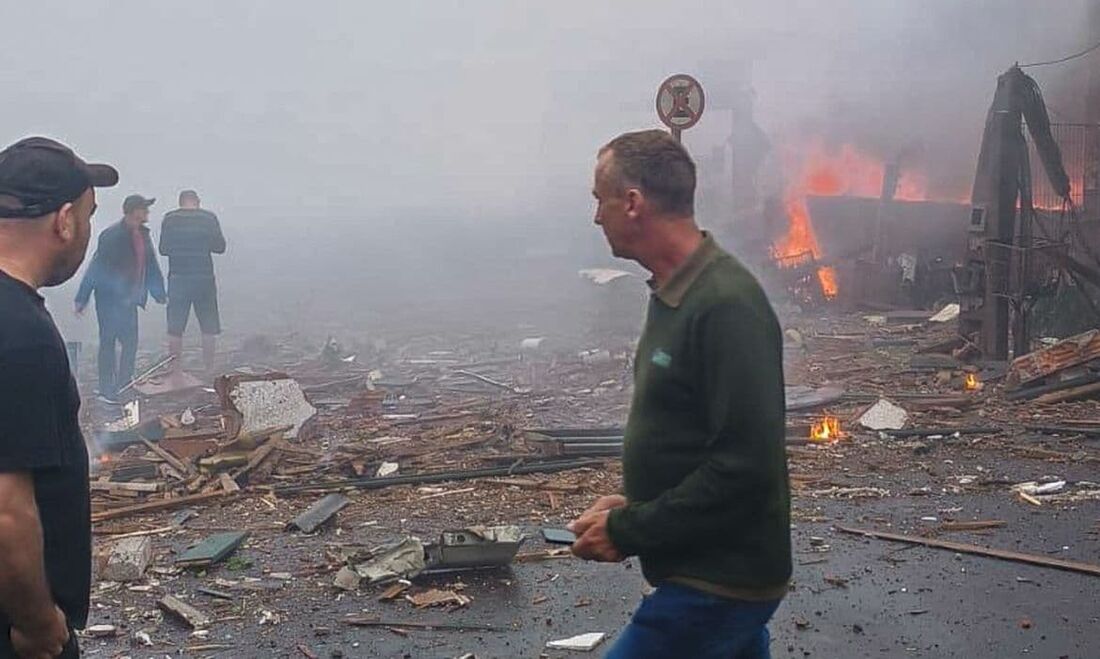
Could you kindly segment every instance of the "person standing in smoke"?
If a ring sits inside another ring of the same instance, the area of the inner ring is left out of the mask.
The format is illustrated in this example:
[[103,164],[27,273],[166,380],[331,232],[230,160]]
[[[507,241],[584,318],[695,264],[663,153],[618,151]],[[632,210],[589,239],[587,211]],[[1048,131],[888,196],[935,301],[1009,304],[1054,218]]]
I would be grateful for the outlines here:
[[[94,292],[100,344],[98,354],[99,396],[106,402],[116,402],[116,395],[133,379],[138,340],[138,308],[144,308],[150,295],[160,304],[166,303],[164,279],[156,257],[148,226],[149,208],[156,199],[131,194],[123,201],[123,219],[104,230],[99,237],[96,251],[79,287],[75,302],[76,314],[82,314]],[[120,349],[116,357],[116,342]]]
[[159,250],[169,261],[167,324],[170,354],[175,357],[173,370],[177,375],[182,372],[181,355],[184,334],[192,306],[201,330],[204,366],[208,375],[213,374],[216,350],[216,339],[221,330],[215,275],[212,254],[223,254],[227,248],[217,215],[200,207],[200,198],[194,190],[185,190],[178,195],[180,208],[167,213],[162,223]]

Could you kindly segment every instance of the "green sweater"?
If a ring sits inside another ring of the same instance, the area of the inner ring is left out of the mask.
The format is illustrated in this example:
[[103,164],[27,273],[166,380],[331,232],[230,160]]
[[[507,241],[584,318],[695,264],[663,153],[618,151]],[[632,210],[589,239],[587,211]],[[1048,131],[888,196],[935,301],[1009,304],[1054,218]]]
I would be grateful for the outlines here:
[[771,599],[783,596],[791,574],[788,483],[785,446],[785,413],[781,331],[776,317],[759,283],[736,259],[719,248],[708,234],[700,247],[652,297],[636,357],[633,399],[624,439],[624,486],[629,505],[611,512],[607,526],[614,545],[626,555],[639,555],[645,577],[652,583],[675,581],[739,599]]

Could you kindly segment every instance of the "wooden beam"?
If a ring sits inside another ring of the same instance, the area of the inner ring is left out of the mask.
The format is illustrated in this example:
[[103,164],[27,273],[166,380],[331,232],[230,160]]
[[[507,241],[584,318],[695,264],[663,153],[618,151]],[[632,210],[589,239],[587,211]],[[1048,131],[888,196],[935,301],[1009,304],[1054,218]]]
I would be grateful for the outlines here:
[[1022,563],[1092,575],[1100,577],[1100,565],[1059,559],[1045,556],[984,547],[979,545],[929,538],[839,526],[835,530],[845,533],[890,541],[923,546]]
[[1046,404],[1071,401],[1094,397],[1100,393],[1100,382],[1093,383],[1052,392],[1040,396],[1034,399],[1035,403]]
[[91,519],[93,523],[125,517],[130,515],[163,511],[192,504],[220,498],[226,498],[231,495],[223,491],[212,492],[147,502],[139,504],[101,511],[92,514]]
[[189,476],[194,474],[194,468],[190,465],[185,463],[166,450],[141,436],[140,440],[147,448],[174,468],[179,473]]

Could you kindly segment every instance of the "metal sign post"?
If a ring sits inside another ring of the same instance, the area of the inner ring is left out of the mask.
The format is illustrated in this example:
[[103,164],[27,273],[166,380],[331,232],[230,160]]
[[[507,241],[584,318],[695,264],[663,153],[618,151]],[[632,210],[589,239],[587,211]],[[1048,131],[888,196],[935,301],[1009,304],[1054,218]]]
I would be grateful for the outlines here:
[[701,84],[691,76],[684,74],[676,74],[666,79],[659,88],[656,100],[656,110],[661,121],[670,128],[672,135],[677,141],[681,141],[682,131],[692,127],[701,119],[705,105],[705,96]]

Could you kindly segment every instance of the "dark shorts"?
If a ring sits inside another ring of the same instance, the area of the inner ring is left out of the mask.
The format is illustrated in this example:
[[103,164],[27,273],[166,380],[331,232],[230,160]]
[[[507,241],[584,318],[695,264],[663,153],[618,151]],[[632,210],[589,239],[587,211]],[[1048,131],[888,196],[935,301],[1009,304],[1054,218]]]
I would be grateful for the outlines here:
[[169,335],[179,337],[183,335],[188,323],[191,308],[193,307],[202,333],[206,335],[216,335],[221,333],[220,318],[218,307],[216,284],[214,278],[190,278],[170,276],[168,288],[167,321],[167,331]]

